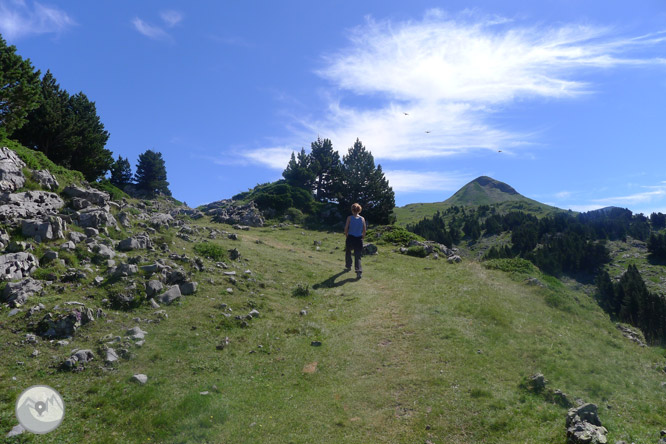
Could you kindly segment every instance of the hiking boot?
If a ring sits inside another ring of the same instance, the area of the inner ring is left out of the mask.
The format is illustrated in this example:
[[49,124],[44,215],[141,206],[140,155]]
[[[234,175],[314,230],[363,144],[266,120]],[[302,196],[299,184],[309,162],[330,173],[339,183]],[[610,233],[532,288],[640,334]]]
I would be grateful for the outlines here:
[[346,273],[351,271],[351,267],[345,267],[344,270],[345,274]]
[[357,272],[356,275],[357,279],[361,279],[362,275],[362,273],[361,272]]

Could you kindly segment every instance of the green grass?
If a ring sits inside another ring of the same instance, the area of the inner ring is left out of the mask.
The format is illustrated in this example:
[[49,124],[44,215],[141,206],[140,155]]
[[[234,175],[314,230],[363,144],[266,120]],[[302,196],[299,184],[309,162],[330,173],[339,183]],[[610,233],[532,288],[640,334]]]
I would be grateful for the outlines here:
[[[63,284],[65,291],[49,288],[43,297],[29,300],[28,307],[40,300],[49,310],[65,301],[81,301],[92,308],[103,307],[108,316],[81,328],[70,345],[61,349],[43,340],[35,346],[20,343],[27,331],[22,315],[10,318],[0,309],[0,355],[0,430],[6,433],[16,422],[13,413],[15,399],[28,385],[49,384],[62,394],[66,403],[66,420],[50,435],[26,435],[12,442],[49,443],[75,442],[126,443],[412,443],[564,443],[566,410],[520,388],[527,375],[542,371],[552,388],[599,405],[601,422],[610,430],[609,442],[620,440],[639,443],[655,442],[666,412],[666,402],[660,384],[664,379],[665,351],[661,347],[641,348],[624,338],[589,296],[517,260],[484,263],[468,261],[453,265],[441,260],[413,258],[382,247],[378,255],[363,258],[364,275],[360,281],[342,271],[344,264],[344,235],[293,227],[274,229],[267,227],[240,232],[238,241],[222,238],[204,243],[205,230],[190,243],[175,236],[170,250],[193,257],[237,247],[242,259],[228,262],[228,271],[215,267],[214,260],[204,259],[206,271],[200,273],[183,264],[199,284],[198,292],[164,308],[169,318],[163,321],[147,303],[127,313],[106,308],[101,302],[106,290],[86,284]],[[136,324],[148,332],[144,347],[127,346],[132,356],[106,371],[99,357],[81,373],[64,373],[55,368],[75,348],[90,348],[101,356],[100,337],[120,335]],[[230,226],[214,224],[206,217],[189,224],[232,231]],[[131,375],[144,372],[150,378],[144,387],[131,382]],[[234,316],[245,316],[255,307],[260,317],[240,322]],[[129,252],[154,261],[160,252]],[[545,286],[526,285],[525,277],[537,277]],[[300,286],[309,293],[295,298],[293,291]],[[228,337],[230,342],[222,350],[216,347]],[[312,249],[314,240],[322,242],[319,251]],[[37,358],[29,357],[34,348],[41,352]],[[222,272],[237,271],[233,279]]]
[[[67,185],[78,184],[84,181],[83,174],[77,171],[71,170],[55,164],[50,160],[41,152],[29,149],[18,143],[3,136],[0,140],[0,145],[5,146],[15,151],[19,158],[23,160],[28,168],[38,170],[47,169],[54,174],[60,185],[59,190],[64,189]],[[39,187],[35,183],[32,187]]]

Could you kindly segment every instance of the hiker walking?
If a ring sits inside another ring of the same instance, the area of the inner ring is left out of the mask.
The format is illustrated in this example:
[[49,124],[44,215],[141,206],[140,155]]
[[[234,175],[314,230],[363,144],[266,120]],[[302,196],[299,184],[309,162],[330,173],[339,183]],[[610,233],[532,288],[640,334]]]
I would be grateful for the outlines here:
[[363,247],[363,242],[366,232],[366,223],[364,218],[360,214],[363,208],[358,203],[354,203],[351,208],[352,215],[348,216],[345,225],[344,232],[346,237],[345,254],[345,271],[351,271],[352,261],[351,253],[354,249],[354,263],[357,279],[360,279],[362,275],[361,259]]

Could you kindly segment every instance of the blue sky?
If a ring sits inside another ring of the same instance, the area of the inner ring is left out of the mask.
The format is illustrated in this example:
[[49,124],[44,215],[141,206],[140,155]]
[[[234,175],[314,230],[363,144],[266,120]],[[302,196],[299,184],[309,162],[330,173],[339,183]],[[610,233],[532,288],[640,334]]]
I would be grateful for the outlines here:
[[195,1],[64,1],[0,0],[0,33],[42,72],[50,69],[62,87],[73,93],[82,91],[97,104],[98,113],[111,136],[106,148],[129,159],[134,169],[139,154],[150,148],[163,153],[173,196],[194,206],[228,197],[259,184],[279,179],[292,151],[308,146],[319,136],[329,138],[342,156],[358,136],[380,164],[396,194],[396,204],[442,201],[476,176],[488,175],[509,184],[528,197],[563,208],[586,210],[615,204],[639,212],[666,211],[666,120],[666,4],[662,1],[480,1]]

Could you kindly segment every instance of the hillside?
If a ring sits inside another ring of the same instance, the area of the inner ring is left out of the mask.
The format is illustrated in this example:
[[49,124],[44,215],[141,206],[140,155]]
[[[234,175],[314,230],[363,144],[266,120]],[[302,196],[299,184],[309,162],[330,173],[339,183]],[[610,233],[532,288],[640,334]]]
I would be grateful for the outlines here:
[[[566,408],[523,388],[526,378],[540,372],[570,399],[596,403],[610,442],[656,443],[666,410],[662,385],[666,362],[662,347],[641,347],[624,337],[586,292],[546,276],[521,259],[455,263],[401,254],[396,246],[378,241],[378,255],[364,257],[364,276],[360,281],[342,272],[344,239],[341,233],[307,230],[296,224],[258,219],[251,205],[233,211],[222,200],[200,212],[166,200],[113,199],[78,185],[86,194],[66,193],[62,185],[55,189],[63,204],[47,218],[61,229],[52,239],[28,237],[14,220],[2,221],[4,257],[17,248],[39,260],[39,267],[24,269],[43,289],[32,291],[25,285],[25,301],[13,307],[7,298],[0,308],[0,428],[4,437],[16,424],[14,404],[21,391],[34,384],[47,384],[58,390],[66,402],[66,417],[60,427],[46,435],[21,434],[3,441],[38,443],[288,443],[564,443]],[[90,351],[93,359],[76,361],[77,351]],[[33,195],[47,193],[36,183],[31,183]],[[236,216],[253,223],[254,227],[237,225]],[[147,375],[145,385],[134,380],[136,374]],[[20,187],[7,193],[16,197],[26,192]],[[97,226],[82,227],[93,218]]]
[[528,198],[520,194],[509,185],[486,176],[481,176],[467,184],[443,202],[409,204],[403,207],[399,207],[394,210],[397,218],[397,224],[404,226],[408,224],[417,222],[425,217],[430,217],[438,211],[442,212],[454,206],[470,206],[493,205],[500,211],[508,212],[514,210],[520,210],[540,216],[564,210],[553,207]]

